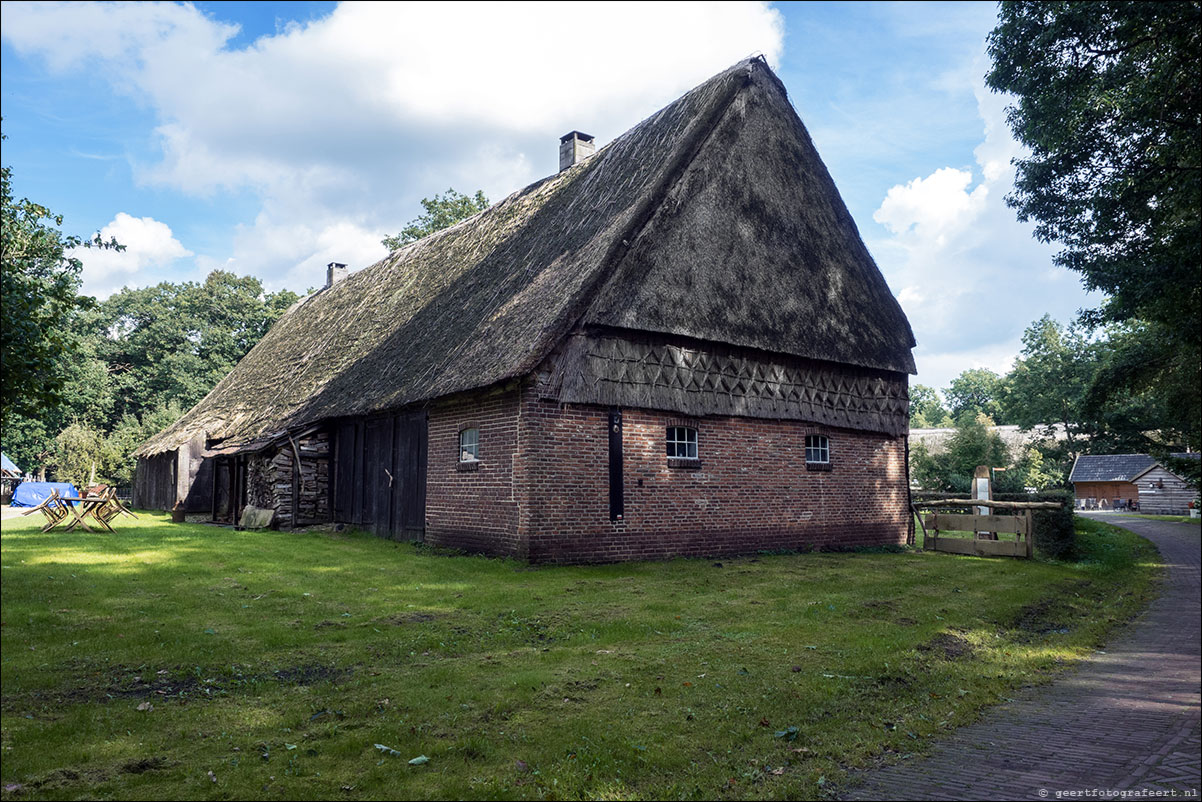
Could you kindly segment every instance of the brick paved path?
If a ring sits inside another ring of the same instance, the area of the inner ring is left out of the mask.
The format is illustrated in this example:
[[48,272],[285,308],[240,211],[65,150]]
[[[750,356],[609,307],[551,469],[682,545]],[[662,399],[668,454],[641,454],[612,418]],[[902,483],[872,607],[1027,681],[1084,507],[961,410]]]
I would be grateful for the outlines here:
[[849,788],[844,799],[933,800],[990,800],[1057,799],[1056,791],[1090,791],[1097,788],[1100,793],[1075,798],[1115,799],[1125,790],[1130,798],[1178,798],[1198,798],[1202,747],[1200,740],[1200,619],[1200,538],[1198,525],[1105,516],[1104,520],[1147,537],[1160,549],[1168,568],[1161,595],[1119,639],[1051,686],[1025,690],[1016,701],[989,712],[984,720],[957,730],[926,756],[865,774],[861,786]]

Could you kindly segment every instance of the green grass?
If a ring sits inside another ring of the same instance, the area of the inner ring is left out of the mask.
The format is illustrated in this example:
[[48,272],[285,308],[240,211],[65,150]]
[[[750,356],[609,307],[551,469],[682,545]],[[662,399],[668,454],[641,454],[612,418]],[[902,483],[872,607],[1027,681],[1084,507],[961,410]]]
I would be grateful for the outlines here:
[[110,535],[39,533],[30,520],[4,521],[2,544],[2,781],[24,799],[617,798],[810,798],[832,792],[852,770],[913,753],[1024,685],[1043,682],[1102,643],[1149,598],[1158,558],[1147,542],[1103,523],[1082,521],[1082,562],[1066,563],[976,558],[918,552],[813,554],[537,569],[509,561],[446,555],[357,533],[237,532],[148,515]]
[[1116,517],[1136,519],[1145,519],[1195,524],[1196,525],[1202,524],[1202,518],[1191,518],[1190,516],[1170,515],[1138,514],[1120,514]]

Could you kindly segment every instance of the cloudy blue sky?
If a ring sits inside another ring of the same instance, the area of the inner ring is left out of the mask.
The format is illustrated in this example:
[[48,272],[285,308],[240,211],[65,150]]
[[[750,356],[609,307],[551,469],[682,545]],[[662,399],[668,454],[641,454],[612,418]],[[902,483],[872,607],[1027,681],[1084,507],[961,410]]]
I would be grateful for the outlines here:
[[779,73],[881,269],[911,320],[917,339],[918,382],[939,387],[968,367],[1008,368],[1027,324],[1046,313],[1064,321],[1098,300],[1085,295],[1076,276],[1051,266],[1053,247],[1037,243],[1003,203],[1014,176],[1009,160],[1020,152],[1004,123],[1005,100],[984,88],[985,40],[997,14],[993,3],[649,3],[511,4],[222,2],[109,4],[5,3],[0,19],[4,164],[13,168],[15,191],[63,213],[67,232],[112,235],[128,247],[124,253],[85,253],[84,290],[102,298],[122,287],[201,278],[215,268],[259,276],[269,289],[319,287],[330,260],[362,268],[386,255],[379,241],[422,212],[418,201],[450,187],[498,199],[557,169],[557,136],[571,129],[588,130],[602,145],[701,81],[749,54],[762,53]]

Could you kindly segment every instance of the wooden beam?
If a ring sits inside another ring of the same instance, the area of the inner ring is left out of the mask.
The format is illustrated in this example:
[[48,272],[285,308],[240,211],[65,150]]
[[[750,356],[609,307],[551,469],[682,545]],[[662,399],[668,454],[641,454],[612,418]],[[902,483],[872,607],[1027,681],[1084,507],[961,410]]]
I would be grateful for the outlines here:
[[1026,557],[1027,545],[1019,541],[1000,541],[946,537],[937,539],[935,550],[943,552],[979,556],[995,556]]
[[1032,521],[1032,514],[1031,510],[1026,510],[1024,514],[1026,549],[1026,556],[1033,559],[1033,537],[1034,529]]
[[1025,519],[1019,516],[954,514],[941,513],[931,515],[931,524],[933,528],[946,531],[1013,533],[1021,535],[1025,530]]
[[1056,502],[1020,502],[998,501],[979,499],[952,499],[948,500],[916,501],[914,507],[986,507],[1000,509],[1018,509],[1022,510],[1039,509],[1062,509],[1064,505]]

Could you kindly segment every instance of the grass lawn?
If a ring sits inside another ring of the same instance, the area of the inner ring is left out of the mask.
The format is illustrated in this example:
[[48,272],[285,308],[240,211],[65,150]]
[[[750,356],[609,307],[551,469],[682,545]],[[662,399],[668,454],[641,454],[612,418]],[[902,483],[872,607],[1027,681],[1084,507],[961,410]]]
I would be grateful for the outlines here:
[[814,554],[535,569],[510,561],[443,555],[357,533],[237,532],[144,514],[139,523],[121,521],[118,534],[39,533],[30,518],[4,521],[2,542],[2,778],[5,798],[237,799],[576,798],[810,798],[833,792],[851,769],[913,753],[1024,685],[1041,682],[1097,646],[1150,597],[1158,556],[1146,541],[1107,525],[1081,520],[1083,561],[1071,564],[915,552]]
[[1120,514],[1116,517],[1135,519],[1145,519],[1187,523],[1191,523],[1197,525],[1202,524],[1202,518],[1191,518],[1190,516],[1170,515],[1136,514]]

